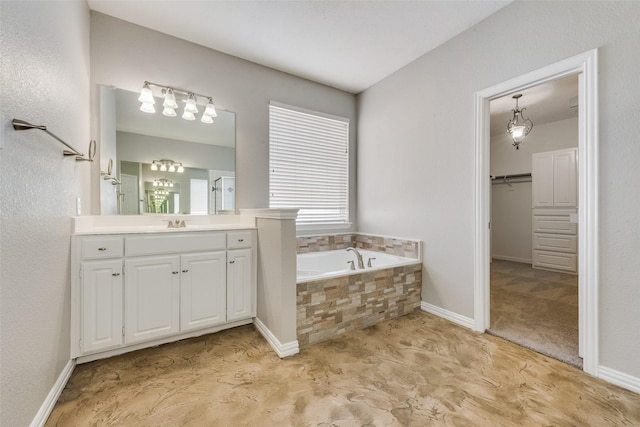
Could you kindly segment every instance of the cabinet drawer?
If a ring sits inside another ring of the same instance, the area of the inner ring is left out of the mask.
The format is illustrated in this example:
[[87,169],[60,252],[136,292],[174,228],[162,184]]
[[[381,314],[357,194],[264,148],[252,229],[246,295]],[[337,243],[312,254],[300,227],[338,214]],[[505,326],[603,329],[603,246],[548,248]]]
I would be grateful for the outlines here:
[[568,253],[550,252],[535,250],[533,252],[533,268],[545,268],[575,273],[577,272],[577,255]]
[[533,233],[533,249],[571,253],[577,253],[577,235],[559,234],[549,234]]
[[125,240],[125,255],[130,256],[150,255],[161,254],[208,251],[211,250],[224,250],[226,242],[225,233],[204,233],[198,232],[188,234],[153,236],[139,236],[127,237]]
[[98,237],[92,238],[86,237],[82,239],[81,248],[81,253],[82,259],[86,260],[90,259],[111,258],[122,257],[123,253],[123,237]]
[[254,232],[251,230],[247,230],[241,231],[227,233],[227,248],[231,249],[242,248],[247,248],[252,247],[253,243],[253,238]]
[[536,233],[563,234],[571,234],[575,235],[577,231],[577,224],[570,222],[570,215],[543,215],[545,216],[533,215],[533,232]]

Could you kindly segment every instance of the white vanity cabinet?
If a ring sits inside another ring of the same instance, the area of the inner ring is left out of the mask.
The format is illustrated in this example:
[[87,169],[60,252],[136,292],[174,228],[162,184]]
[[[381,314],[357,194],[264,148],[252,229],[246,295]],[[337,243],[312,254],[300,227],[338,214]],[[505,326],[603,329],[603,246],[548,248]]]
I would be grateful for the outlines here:
[[172,335],[180,332],[180,263],[179,256],[153,256],[125,260],[125,331],[127,344],[132,344]]
[[72,240],[72,270],[79,270],[80,274],[72,278],[72,356],[83,362],[155,345],[212,332],[253,322],[256,309],[256,230],[234,230],[230,231],[204,231],[88,236],[74,236]]
[[201,328],[223,324],[228,320],[227,315],[227,289],[229,285],[226,281],[226,260],[227,256],[225,251],[183,255],[181,259],[181,331],[187,331],[196,330]]
[[228,291],[227,296],[227,316],[228,320],[237,320],[251,316],[255,316],[255,306],[254,302],[255,296],[252,284],[255,280],[252,266],[253,254],[253,241],[252,234],[248,232],[236,232],[234,233],[228,233],[228,247],[227,286]]
[[122,326],[122,309],[123,297],[122,264],[121,258],[114,260],[92,261],[82,262],[81,268],[82,296],[82,337],[80,343],[83,352],[92,352],[106,350],[123,345]]

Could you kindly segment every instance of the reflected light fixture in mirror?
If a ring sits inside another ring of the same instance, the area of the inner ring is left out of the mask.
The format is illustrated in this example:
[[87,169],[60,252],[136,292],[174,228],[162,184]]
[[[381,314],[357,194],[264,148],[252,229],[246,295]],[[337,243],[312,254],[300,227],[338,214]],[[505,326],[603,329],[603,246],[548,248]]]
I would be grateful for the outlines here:
[[184,167],[182,162],[176,162],[172,160],[163,159],[161,160],[153,160],[150,166],[150,170],[155,171],[184,173]]
[[177,117],[176,109],[179,108],[178,100],[185,102],[182,118],[189,121],[195,120],[199,111],[197,106],[199,101],[204,99],[204,110],[201,119],[202,123],[210,124],[214,123],[213,118],[218,116],[212,98],[213,97],[197,94],[193,92],[145,81],[141,90],[138,100],[141,104],[140,110],[146,113],[155,113],[155,100],[152,87],[156,87],[160,88],[164,97],[163,106],[163,115],[170,117]]
[[161,178],[162,179],[157,179],[153,181],[153,186],[156,187],[173,187],[174,185],[173,181],[167,179]]

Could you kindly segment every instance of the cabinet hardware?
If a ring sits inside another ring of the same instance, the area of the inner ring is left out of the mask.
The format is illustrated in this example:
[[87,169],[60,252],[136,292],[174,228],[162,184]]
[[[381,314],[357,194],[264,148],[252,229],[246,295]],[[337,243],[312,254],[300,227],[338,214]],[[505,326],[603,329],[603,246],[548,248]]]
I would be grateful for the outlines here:
[[190,270],[187,269],[182,270],[183,273],[186,273]]
[[173,271],[172,274],[179,274],[179,271]]
[[99,246],[98,251],[105,251],[108,249],[105,247],[100,247]]
[[120,273],[116,272],[117,273],[112,273],[112,276],[116,276],[114,277],[120,276]]
[[238,239],[238,242],[244,242],[244,239]]
[[229,263],[232,264],[236,262],[234,260],[230,260]]

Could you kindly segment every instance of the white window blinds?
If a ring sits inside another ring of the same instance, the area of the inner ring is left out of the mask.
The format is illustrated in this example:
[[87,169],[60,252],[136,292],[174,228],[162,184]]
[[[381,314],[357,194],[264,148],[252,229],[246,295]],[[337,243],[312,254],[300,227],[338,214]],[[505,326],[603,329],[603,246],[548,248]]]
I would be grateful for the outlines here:
[[348,208],[348,157],[349,123],[348,119],[328,116],[271,103],[270,108],[269,162],[270,168],[270,208],[299,208],[298,224],[328,224],[345,223],[349,221]]

